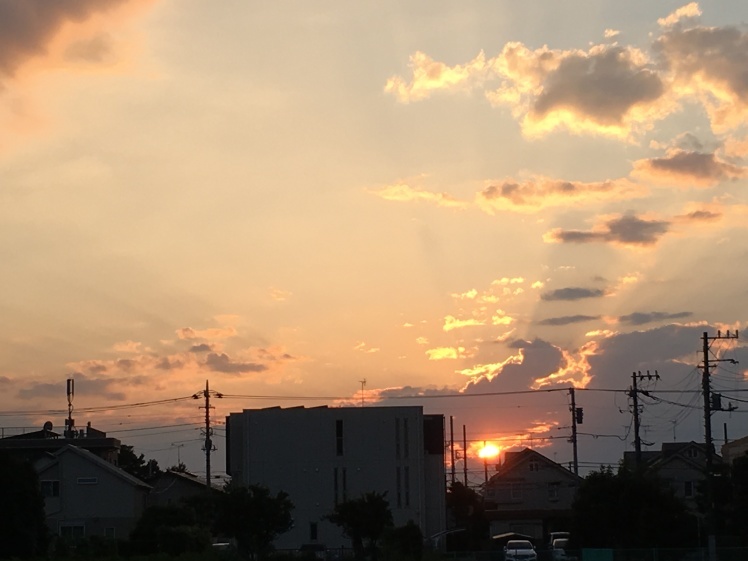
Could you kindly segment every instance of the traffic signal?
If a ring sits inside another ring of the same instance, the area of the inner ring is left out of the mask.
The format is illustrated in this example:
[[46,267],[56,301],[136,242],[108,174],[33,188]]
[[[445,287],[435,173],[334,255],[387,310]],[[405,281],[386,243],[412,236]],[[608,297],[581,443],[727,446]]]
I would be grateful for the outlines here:
[[582,424],[583,422],[583,408],[578,406],[575,410],[575,415],[576,423],[578,424]]

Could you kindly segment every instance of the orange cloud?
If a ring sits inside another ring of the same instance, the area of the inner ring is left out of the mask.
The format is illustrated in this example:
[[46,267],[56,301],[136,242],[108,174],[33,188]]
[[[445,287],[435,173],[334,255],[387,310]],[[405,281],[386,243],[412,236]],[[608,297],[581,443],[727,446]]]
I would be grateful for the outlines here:
[[463,65],[458,65],[451,67],[441,62],[436,61],[424,53],[417,50],[410,58],[409,66],[412,72],[412,77],[409,83],[400,76],[393,76],[387,80],[384,91],[394,95],[402,104],[427,98],[433,91],[444,90],[463,90],[468,89],[482,78],[488,70],[484,53],[479,53],[476,58]]
[[463,208],[467,206],[467,203],[456,199],[445,193],[435,193],[418,189],[404,183],[399,183],[376,190],[368,190],[368,192],[389,201],[410,202],[426,202],[435,204],[439,206],[453,208]]
[[490,185],[476,195],[477,203],[484,211],[492,214],[498,211],[536,212],[546,208],[576,204],[580,205],[603,201],[623,200],[645,195],[645,191],[642,187],[627,180],[592,182],[588,183],[551,179],[540,175],[520,182],[510,179]]
[[188,327],[179,329],[176,333],[179,339],[191,340],[194,339],[205,339],[209,340],[218,339],[223,339],[233,337],[237,335],[237,331],[235,327],[215,328],[211,328],[198,330]]

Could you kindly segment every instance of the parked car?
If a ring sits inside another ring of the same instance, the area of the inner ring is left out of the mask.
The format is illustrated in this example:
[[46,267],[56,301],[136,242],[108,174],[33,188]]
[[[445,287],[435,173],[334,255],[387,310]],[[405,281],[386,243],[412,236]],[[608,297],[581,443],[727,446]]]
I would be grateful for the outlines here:
[[577,557],[568,553],[567,549],[569,540],[566,538],[558,538],[553,540],[552,545],[552,561],[576,561]]
[[509,540],[504,548],[504,557],[505,561],[537,561],[537,553],[532,543],[528,540]]

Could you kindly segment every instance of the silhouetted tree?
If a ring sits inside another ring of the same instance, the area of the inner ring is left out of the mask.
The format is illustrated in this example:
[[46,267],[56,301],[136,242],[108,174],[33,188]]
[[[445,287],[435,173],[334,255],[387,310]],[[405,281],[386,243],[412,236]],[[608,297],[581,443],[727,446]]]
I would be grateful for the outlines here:
[[424,545],[423,540],[423,535],[419,526],[410,520],[406,525],[389,529],[386,530],[382,540],[383,548],[386,553],[386,558],[390,561],[406,560],[409,561],[418,561],[422,558]]
[[293,522],[291,514],[294,507],[287,494],[282,491],[273,496],[268,489],[262,486],[254,485],[247,486],[229,485],[224,493],[217,496],[216,529],[236,539],[239,554],[245,558],[264,558],[272,551],[274,538],[290,529]]
[[665,547],[683,547],[694,545],[696,533],[696,519],[688,513],[686,507],[674,494],[668,485],[651,475],[622,468],[617,474],[609,467],[588,475],[582,483],[573,504],[573,519],[572,538],[577,545],[587,547],[640,548]]
[[155,459],[146,460],[143,454],[136,455],[133,446],[121,445],[118,457],[118,466],[124,471],[145,482],[149,482],[162,472]]
[[48,541],[48,532],[45,520],[44,500],[41,494],[38,477],[32,466],[27,462],[18,460],[4,452],[0,452],[0,558],[17,558],[24,559],[45,554]]
[[131,534],[130,539],[131,548],[134,553],[149,555],[157,553],[166,553],[172,555],[177,555],[187,552],[197,552],[204,551],[210,544],[211,534],[208,528],[198,523],[195,511],[189,505],[168,505],[166,506],[152,506],[145,510]]
[[452,516],[455,527],[465,531],[448,535],[448,549],[467,551],[480,549],[489,536],[489,525],[482,497],[472,489],[459,482],[454,482],[448,489],[446,497],[446,505]]
[[393,518],[385,493],[370,492],[363,494],[360,498],[347,500],[337,504],[332,512],[325,518],[342,528],[345,535],[351,539],[356,559],[363,559],[365,551],[365,545],[372,555],[376,556],[377,543],[387,529],[393,525]]

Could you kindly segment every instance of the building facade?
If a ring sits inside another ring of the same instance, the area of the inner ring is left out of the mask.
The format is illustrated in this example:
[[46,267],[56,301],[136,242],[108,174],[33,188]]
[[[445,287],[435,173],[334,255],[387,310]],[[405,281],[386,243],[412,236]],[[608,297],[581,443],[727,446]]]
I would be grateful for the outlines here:
[[484,494],[487,515],[489,519],[491,536],[515,533],[529,536],[539,543],[552,531],[569,530],[572,511],[571,507],[582,479],[569,470],[532,449],[526,448],[521,451],[507,452],[503,463],[498,468],[498,472],[490,478],[485,487]]
[[351,546],[349,539],[343,535],[339,527],[326,520],[337,503],[371,492],[386,493],[396,527],[413,520],[427,537],[445,529],[444,416],[424,414],[421,406],[406,407],[278,408],[251,410],[230,414],[226,420],[227,442],[227,471],[236,483],[264,485],[274,492],[285,491],[294,505],[294,526],[274,544],[279,548],[297,548],[305,544],[320,544],[330,548]]
[[125,472],[116,466],[87,450],[70,445],[65,446],[40,458],[33,465],[38,474],[44,499],[47,524],[53,534],[71,538],[98,536],[113,538],[127,538],[145,509],[150,486]]

